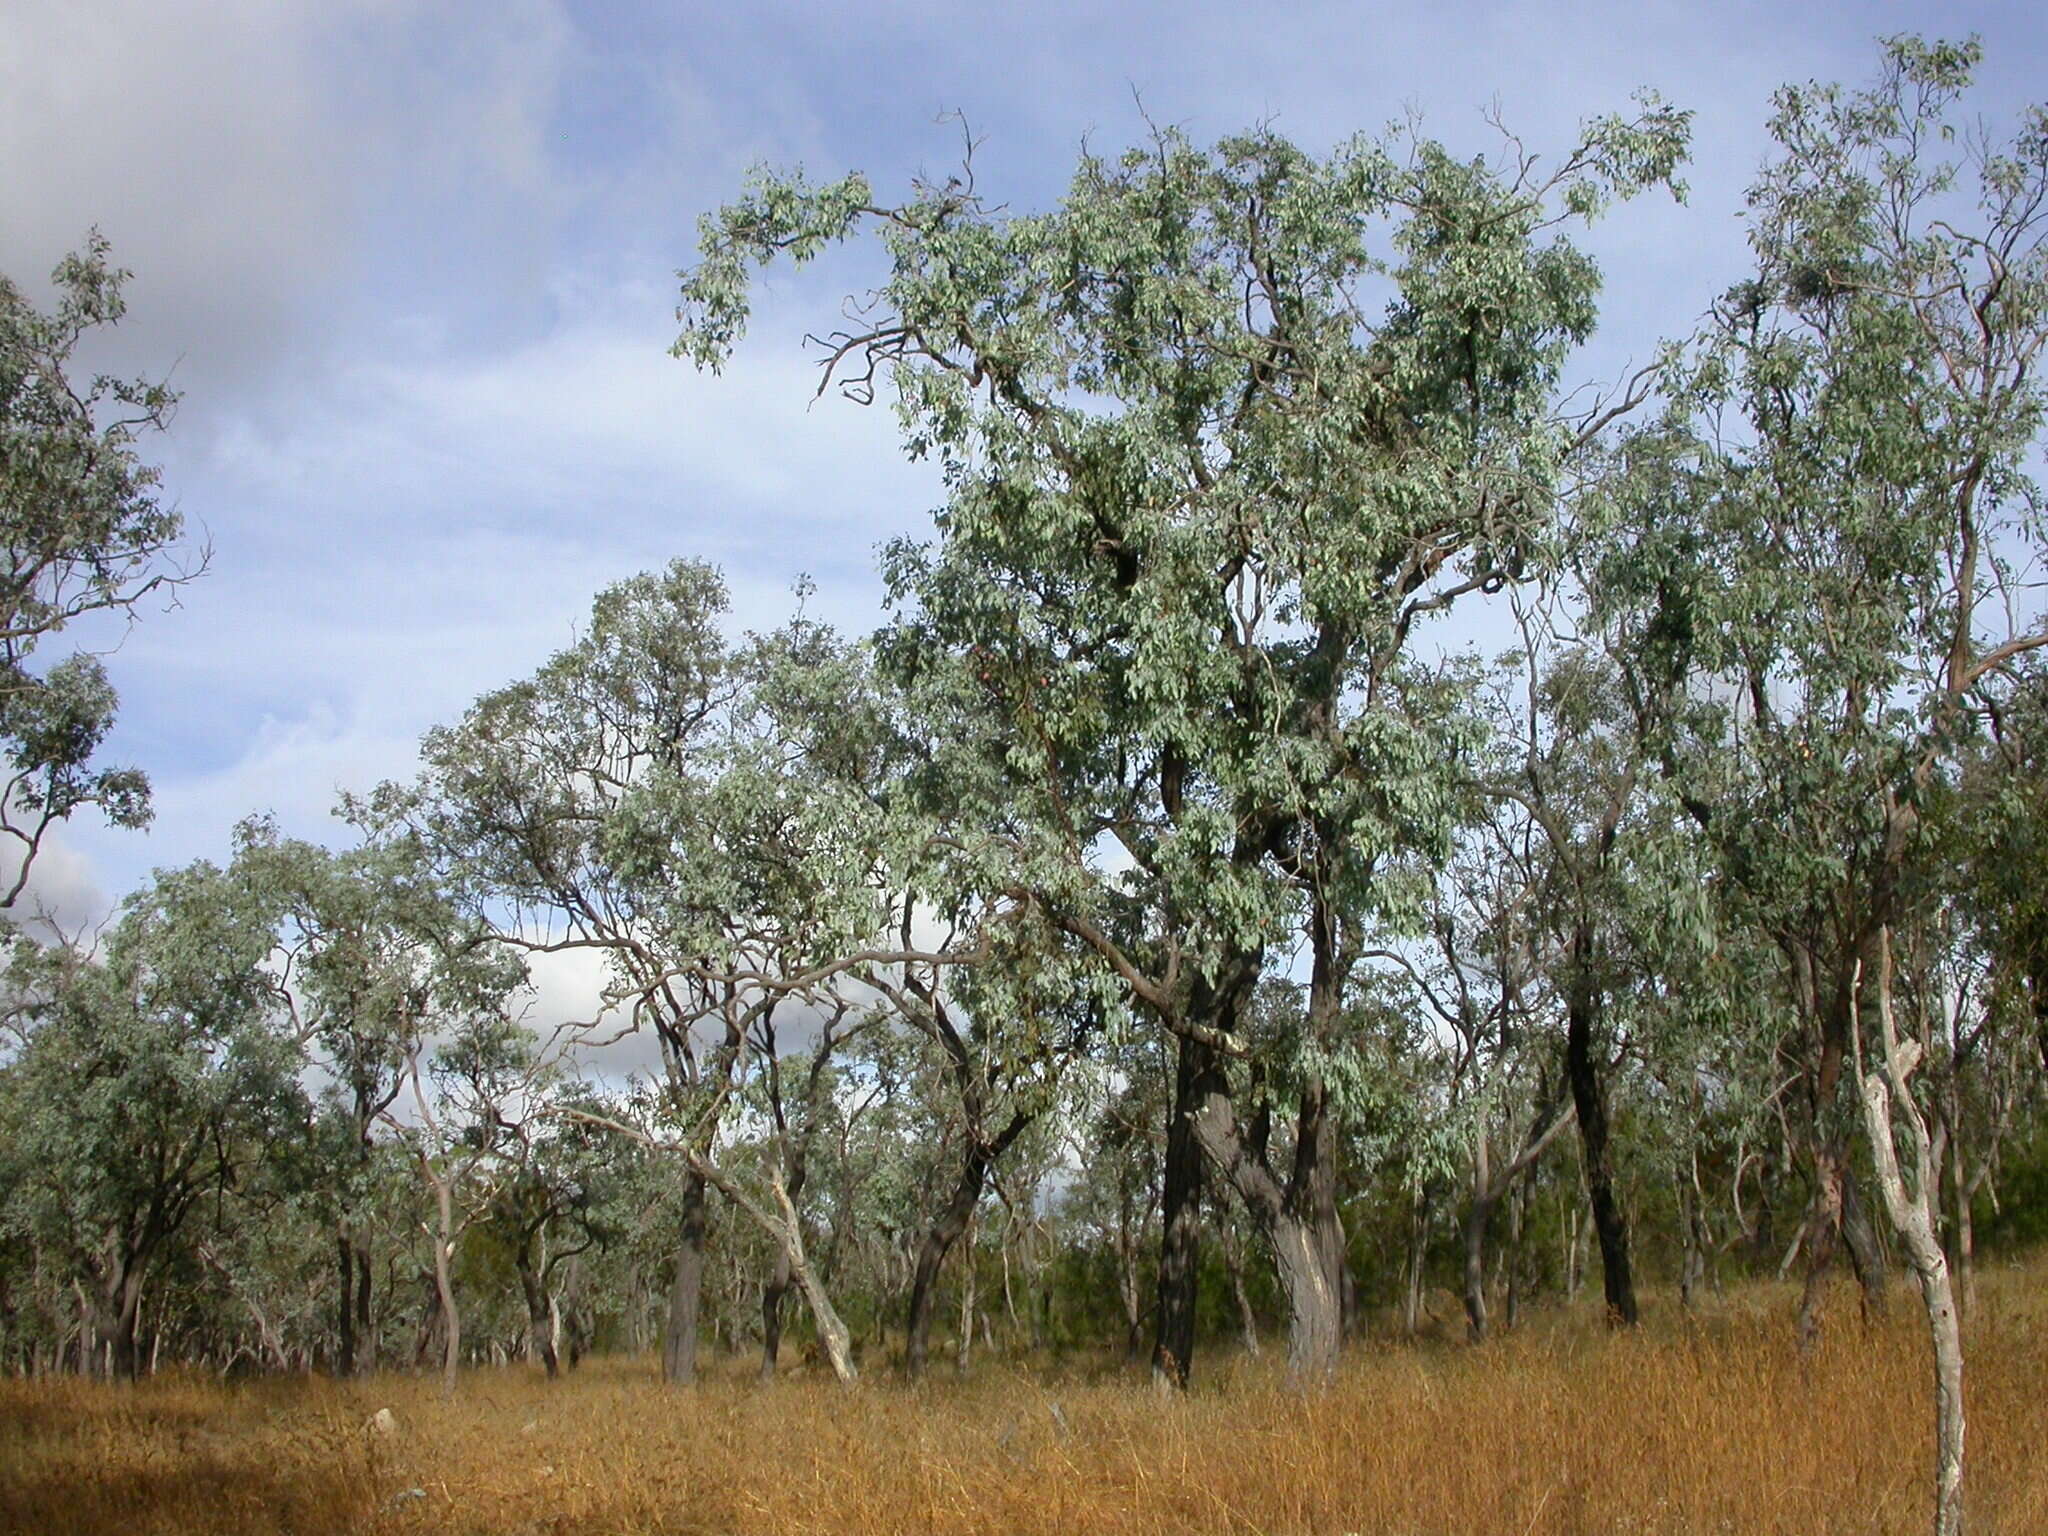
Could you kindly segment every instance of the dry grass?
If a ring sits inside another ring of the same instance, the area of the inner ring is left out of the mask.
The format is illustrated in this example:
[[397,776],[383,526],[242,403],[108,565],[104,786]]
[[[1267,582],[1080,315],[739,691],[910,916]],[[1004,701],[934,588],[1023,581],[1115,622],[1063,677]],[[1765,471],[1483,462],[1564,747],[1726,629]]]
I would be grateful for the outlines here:
[[[1307,1397],[1287,1391],[1271,1361],[1209,1361],[1205,1382],[1187,1401],[1164,1402],[1140,1381],[1104,1369],[1024,1370],[986,1363],[972,1378],[910,1390],[879,1378],[848,1394],[800,1373],[762,1391],[739,1363],[691,1392],[664,1392],[646,1362],[598,1362],[553,1387],[523,1369],[472,1373],[451,1403],[427,1380],[391,1376],[364,1383],[159,1380],[125,1391],[76,1382],[0,1382],[0,1530],[51,1533],[361,1533],[859,1532],[1268,1533],[1919,1532],[1930,1522],[1923,1487],[1932,1441],[1924,1345],[1913,1298],[1899,1293],[1891,1320],[1866,1332],[1840,1295],[1827,1344],[1806,1362],[1791,1347],[1791,1292],[1763,1287],[1719,1303],[1696,1321],[1659,1308],[1639,1338],[1608,1338],[1588,1314],[1552,1315],[1488,1347],[1365,1345],[1354,1351],[1334,1389]],[[1972,1517],[1977,1534],[2048,1532],[2048,1264],[1988,1276],[1970,1339]],[[388,1440],[366,1431],[365,1419],[388,1405],[402,1427]]]

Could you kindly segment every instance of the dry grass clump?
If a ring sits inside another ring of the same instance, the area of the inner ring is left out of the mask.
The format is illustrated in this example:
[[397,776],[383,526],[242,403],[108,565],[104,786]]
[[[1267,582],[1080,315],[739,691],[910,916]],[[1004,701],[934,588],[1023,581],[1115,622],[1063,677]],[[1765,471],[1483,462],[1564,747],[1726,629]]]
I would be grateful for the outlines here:
[[[0,1530],[51,1533],[414,1533],[865,1532],[1264,1533],[1919,1532],[1930,1522],[1925,1482],[1932,1454],[1927,1352],[1914,1298],[1898,1293],[1890,1317],[1866,1331],[1845,1296],[1823,1348],[1802,1361],[1792,1345],[1792,1292],[1762,1287],[1711,1305],[1697,1319],[1658,1309],[1638,1337],[1608,1337],[1588,1311],[1554,1314],[1488,1346],[1363,1344],[1328,1392],[1290,1392],[1272,1359],[1212,1361],[1186,1401],[1163,1401],[1140,1379],[1095,1363],[1054,1368],[984,1364],[970,1377],[909,1389],[879,1376],[850,1393],[799,1372],[760,1390],[743,1361],[689,1392],[665,1392],[648,1362],[599,1362],[550,1387],[534,1370],[477,1371],[444,1403],[429,1378],[220,1384],[183,1377],[122,1390],[69,1381],[0,1383]],[[2048,1464],[2034,1452],[2048,1434],[2048,1268],[1990,1276],[1969,1333],[1972,1530],[2024,1534],[2048,1530]],[[364,1423],[380,1406],[392,1409],[399,1430],[381,1437]]]

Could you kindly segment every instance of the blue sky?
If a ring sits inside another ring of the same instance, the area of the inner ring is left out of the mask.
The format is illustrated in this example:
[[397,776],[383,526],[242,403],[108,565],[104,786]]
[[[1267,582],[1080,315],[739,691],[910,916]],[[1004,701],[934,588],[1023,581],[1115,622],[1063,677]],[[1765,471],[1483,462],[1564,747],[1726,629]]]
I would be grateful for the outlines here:
[[1565,148],[1576,123],[1648,85],[1697,112],[1691,204],[1623,208],[1590,241],[1610,275],[1602,336],[1586,368],[1611,374],[1690,322],[1741,266],[1740,191],[1762,156],[1769,90],[1786,79],[1867,79],[1883,32],[1981,33],[1989,51],[1981,101],[2008,112],[2048,82],[2048,20],[2026,5],[1818,4],[940,5],[418,4],[405,0],[10,0],[0,49],[0,270],[31,285],[96,223],[134,274],[129,318],[96,359],[128,371],[171,372],[185,398],[172,434],[148,447],[214,560],[174,612],[149,612],[109,662],[125,704],[111,754],[151,772],[159,814],[147,835],[68,827],[39,878],[44,897],[75,919],[116,900],[153,866],[224,854],[236,818],[269,809],[297,834],[331,838],[334,793],[408,773],[418,735],[561,646],[598,587],[681,554],[714,560],[728,573],[741,624],[775,623],[799,573],[817,578],[816,610],[856,630],[879,616],[873,547],[923,525],[939,494],[930,472],[901,462],[888,413],[808,401],[812,372],[800,342],[864,276],[858,256],[775,278],[741,358],[719,379],[670,360],[676,268],[690,261],[696,215],[730,194],[753,161],[867,171],[883,193],[955,162],[965,113],[984,192],[1020,208],[1056,197],[1082,139],[1110,147],[1142,134],[1146,115],[1208,139],[1263,119],[1315,147],[1419,108],[1430,131],[1475,151],[1491,146],[1481,113],[1491,101],[1532,148]]

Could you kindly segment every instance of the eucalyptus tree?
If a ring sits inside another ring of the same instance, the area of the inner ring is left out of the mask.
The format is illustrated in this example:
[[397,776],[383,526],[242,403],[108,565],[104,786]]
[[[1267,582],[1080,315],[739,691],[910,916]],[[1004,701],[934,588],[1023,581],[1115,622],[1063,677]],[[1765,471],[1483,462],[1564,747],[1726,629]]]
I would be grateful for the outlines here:
[[343,1376],[376,1367],[371,1204],[377,1136],[407,1083],[407,1063],[451,1000],[466,1006],[507,994],[519,980],[486,945],[489,932],[455,909],[448,892],[436,884],[417,846],[405,839],[373,839],[341,853],[282,835],[268,818],[250,818],[236,828],[235,873],[266,893],[276,913],[277,966],[330,1108],[329,1132],[335,1143],[319,1195],[330,1213],[338,1284],[332,1368]]
[[[1375,877],[1388,852],[1442,843],[1456,734],[1415,679],[1411,649],[1423,620],[1519,571],[1547,524],[1556,470],[1586,433],[1557,419],[1551,389],[1573,345],[1592,327],[1596,272],[1555,226],[1669,178],[1685,147],[1686,116],[1650,101],[1639,117],[1599,119],[1549,173],[1511,149],[1499,166],[1405,135],[1349,141],[1320,161],[1267,130],[1202,149],[1171,131],[1114,159],[1084,155],[1064,202],[1047,214],[1011,215],[982,201],[971,173],[879,203],[866,180],[763,176],[740,201],[703,220],[702,263],[685,279],[680,354],[716,367],[744,328],[749,268],[874,230],[890,265],[856,327],[831,339],[825,373],[862,398],[893,382],[909,451],[939,457],[951,489],[935,543],[894,545],[886,569],[899,613],[888,644],[906,668],[955,668],[978,707],[1004,721],[1004,749],[981,776],[1048,833],[1019,848],[1007,883],[1095,952],[1181,1046],[1166,1177],[1158,1365],[1183,1381],[1192,1344],[1193,1241],[1204,1151],[1231,1182],[1274,1247],[1290,1301],[1290,1355],[1298,1371],[1326,1372],[1337,1348],[1341,1253],[1331,1158],[1342,1088],[1344,994],[1359,921],[1402,900]],[[1303,1031],[1288,1044],[1296,1079],[1291,1163],[1276,1167],[1239,1122],[1223,1062],[1244,1052],[1239,1016],[1291,934],[1311,975]]]
[[910,946],[903,921],[913,898],[902,865],[922,842],[876,790],[887,783],[889,740],[868,700],[864,658],[806,619],[738,646],[721,634],[725,589],[710,567],[681,561],[600,593],[586,634],[527,680],[483,697],[458,725],[430,733],[422,748],[427,770],[414,787],[386,786],[363,810],[372,824],[407,828],[506,943],[532,952],[596,951],[610,970],[604,1009],[656,1035],[663,1063],[665,1103],[658,1141],[676,1153],[683,1184],[665,1363],[671,1381],[693,1376],[708,1191],[715,1186],[790,1255],[792,1272],[816,1310],[830,1310],[808,1264],[782,1167],[752,1194],[717,1164],[716,1148],[751,1077],[778,1060],[773,1013],[784,1004],[829,1008],[834,991],[883,965],[956,963],[968,957]]
[[202,1202],[235,1181],[239,1170],[304,1134],[308,1111],[296,1077],[301,1061],[274,976],[266,971],[274,912],[260,890],[204,862],[158,875],[129,900],[98,956],[67,947],[16,946],[10,968],[9,987],[33,1000],[23,1045],[4,1066],[8,1142],[18,1166],[9,1193],[7,1225],[62,1266],[90,1301],[88,1361],[122,1378],[139,1371],[138,1322],[146,1289]]
[[[702,951],[693,934],[672,945],[614,856],[616,819],[640,782],[660,763],[680,770],[717,740],[732,692],[731,661],[718,627],[726,602],[722,583],[708,567],[678,561],[662,573],[634,578],[599,595],[587,633],[529,679],[482,696],[458,724],[430,732],[422,744],[423,775],[413,786],[385,785],[355,812],[367,824],[410,831],[471,911],[493,923],[507,942],[535,951],[595,950],[612,976],[608,996],[627,1006],[630,1026],[651,1028],[660,1043],[669,1094],[679,1103],[722,1088],[738,1046],[728,1035],[706,1043],[696,1029],[717,1007],[671,974]],[[694,1373],[707,1185],[694,1171],[683,1178],[664,1365],[667,1379],[687,1382]]]
[[[1784,959],[1796,1024],[1787,1036],[1804,1081],[1813,1194],[1810,1275],[1819,1276],[1850,1214],[1849,1137],[1865,1117],[1839,1102],[1845,1077],[1900,1086],[1879,1054],[1874,1077],[1855,1058],[1852,1005],[1883,970],[1880,939],[1910,926],[1934,890],[1929,811],[1968,742],[2013,691],[2015,665],[2048,639],[2038,597],[2022,573],[2039,552],[2040,355],[2048,327],[2048,115],[2036,105],[2003,143],[1962,108],[1979,48],[1898,38],[1887,43],[1882,76],[1862,91],[1813,84],[1781,90],[1771,128],[1778,147],[1748,199],[1756,271],[1717,304],[1709,331],[1678,372],[1673,431],[1645,446],[1636,533],[1609,569],[1612,596],[1638,616],[1645,677],[1669,700],[1705,678],[1726,691],[1663,712],[1674,776]],[[1915,1266],[1939,1344],[1946,1270]],[[1942,1462],[1960,1453],[1961,1400],[1946,1394]],[[1960,1496],[1945,1472],[1939,1511],[1945,1530],[1960,1521]]]
[[14,908],[28,886],[32,864],[50,827],[87,805],[98,806],[114,825],[139,828],[150,819],[148,783],[138,769],[96,767],[92,760],[114,720],[116,695],[98,658],[82,651],[39,671],[34,664],[41,643],[95,614],[132,621],[146,599],[195,576],[205,565],[204,551],[181,553],[182,517],[158,499],[159,470],[142,459],[137,440],[167,426],[177,397],[160,381],[80,374],[74,353],[96,331],[122,318],[127,272],[109,262],[109,245],[95,230],[83,248],[59,261],[52,274],[58,302],[46,314],[8,277],[0,274],[0,753],[0,832],[19,857],[0,885],[0,912]]

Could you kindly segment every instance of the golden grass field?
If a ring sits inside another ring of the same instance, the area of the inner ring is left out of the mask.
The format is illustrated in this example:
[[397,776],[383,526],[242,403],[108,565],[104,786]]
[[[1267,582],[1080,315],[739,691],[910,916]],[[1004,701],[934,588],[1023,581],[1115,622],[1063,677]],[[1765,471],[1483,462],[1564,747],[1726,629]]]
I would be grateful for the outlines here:
[[[596,1361],[552,1386],[534,1369],[475,1370],[447,1402],[431,1377],[222,1383],[183,1375],[122,1388],[72,1380],[0,1381],[0,1529],[6,1532],[314,1536],[318,1533],[712,1533],[901,1532],[1238,1533],[1919,1532],[1931,1524],[1925,1484],[1932,1451],[1926,1351],[1916,1298],[1896,1287],[1890,1319],[1866,1329],[1846,1288],[1837,1289],[1824,1344],[1804,1361],[1792,1345],[1793,1290],[1758,1286],[1709,1303],[1692,1319],[1658,1297],[1639,1337],[1608,1337],[1590,1308],[1540,1314],[1516,1334],[1475,1349],[1449,1342],[1357,1344],[1333,1388],[1306,1396],[1286,1389],[1275,1360],[1209,1355],[1187,1400],[1164,1401],[1138,1376],[1072,1358],[1058,1368],[981,1359],[972,1375],[909,1389],[878,1370],[851,1392],[799,1370],[762,1389],[746,1361],[720,1362],[694,1391],[664,1391],[649,1360]],[[1970,1512],[1975,1535],[2048,1533],[2048,1263],[1988,1273],[1968,1331]],[[400,1428],[381,1437],[365,1421],[387,1406]]]

